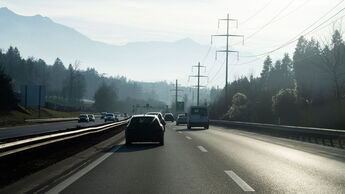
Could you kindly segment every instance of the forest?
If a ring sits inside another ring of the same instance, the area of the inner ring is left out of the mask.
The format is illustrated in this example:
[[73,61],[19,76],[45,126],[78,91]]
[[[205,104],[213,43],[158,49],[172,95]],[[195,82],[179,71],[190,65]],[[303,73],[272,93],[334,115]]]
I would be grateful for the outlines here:
[[[73,110],[81,110],[85,109],[85,104],[91,104],[98,99],[90,109],[97,111],[107,111],[138,112],[146,111],[146,105],[149,104],[151,110],[160,110],[168,104],[170,111],[174,110],[175,102],[175,98],[174,94],[175,84],[166,81],[154,82],[144,82],[129,80],[123,76],[106,76],[106,74],[99,73],[95,68],[87,68],[83,70],[80,66],[84,65],[77,61],[67,66],[57,57],[52,65],[48,64],[43,60],[32,57],[25,59],[21,56],[18,48],[10,46],[6,51],[0,50],[0,72],[4,82],[8,82],[11,84],[5,84],[7,88],[12,88],[17,97],[17,102],[19,99],[20,85],[41,85],[46,87],[46,99],[48,108],[59,109],[64,111]],[[196,102],[196,89],[184,86],[179,86],[182,92],[178,95],[178,100],[185,102],[186,108]],[[201,96],[200,98],[202,103],[208,103],[209,99],[209,89],[204,88],[200,90]],[[110,74],[115,72],[108,72]]]
[[228,84],[228,93],[225,95],[225,89],[221,90],[211,89],[211,95],[212,103],[210,106],[210,117],[213,119],[220,119],[251,122],[318,127],[335,128],[345,129],[345,103],[344,98],[345,88],[345,46],[341,31],[335,30],[328,40],[318,41],[312,38],[309,40],[304,37],[300,37],[292,57],[286,53],[281,60],[273,61],[270,56],[266,57],[261,74],[257,77],[250,76],[238,79]]
[[[15,102],[19,100],[20,85],[42,85],[46,87],[46,96],[47,106],[55,109],[70,110],[80,110],[85,109],[84,105],[89,101],[94,101],[98,96],[99,102],[90,109],[100,111],[120,111],[127,112],[132,111],[132,105],[138,105],[142,106],[148,103],[155,107],[162,107],[166,104],[162,102],[156,96],[148,95],[143,91],[143,87],[137,82],[128,80],[124,77],[107,77],[99,73],[93,68],[87,68],[85,71],[80,69],[80,62],[77,61],[73,64],[69,64],[67,68],[58,57],[52,65],[47,65],[44,60],[31,57],[23,60],[17,47],[9,47],[6,52],[0,50],[0,70],[2,87],[3,93],[11,93],[6,96],[1,96],[8,102],[10,98],[13,103],[12,96],[17,98]],[[104,98],[109,98],[109,94],[112,101],[105,101],[96,94],[97,91],[105,95]],[[8,109],[14,106],[3,105],[2,109]],[[106,110],[96,109],[101,107],[107,107]],[[111,103],[113,104],[100,105],[100,103]],[[105,87],[108,89],[103,93]],[[13,93],[9,89],[13,89]]]

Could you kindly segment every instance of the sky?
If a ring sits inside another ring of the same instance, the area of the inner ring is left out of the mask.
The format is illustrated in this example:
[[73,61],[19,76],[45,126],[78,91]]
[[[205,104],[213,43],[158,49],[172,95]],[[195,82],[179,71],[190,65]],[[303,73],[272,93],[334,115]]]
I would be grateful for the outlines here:
[[[252,55],[261,54],[279,47],[300,33],[307,27],[315,22],[315,26],[330,17],[345,6],[344,0],[227,0],[105,0],[61,0],[57,1],[37,0],[0,0],[0,7],[7,7],[20,15],[34,15],[39,14],[49,17],[54,21],[73,28],[92,39],[116,45],[122,45],[130,42],[147,41],[174,41],[188,37],[201,44],[214,47],[222,47],[225,43],[225,38],[216,37],[211,46],[210,39],[210,34],[222,34],[226,32],[225,23],[221,21],[218,29],[218,18],[225,18],[229,12],[230,18],[238,20],[238,29],[235,22],[231,22],[230,33],[244,35],[244,45],[241,44],[241,38],[230,38],[230,44],[233,49],[240,52],[241,64],[235,60],[231,60],[229,68],[250,68],[256,76],[260,72],[262,61],[264,57],[260,57],[258,61],[250,62],[257,59],[248,57],[248,53]],[[224,76],[223,59],[214,60],[214,53],[205,53],[200,55],[206,66],[206,73],[214,86],[224,84]],[[332,31],[332,24],[307,35],[307,39],[313,37],[326,42]],[[291,57],[297,42],[293,43],[277,51],[269,54],[276,60],[281,59],[284,53],[289,53]],[[242,74],[231,74],[231,79],[240,78]],[[341,2],[332,12],[328,11]],[[343,11],[335,19],[345,14]],[[342,26],[338,22],[336,26]]]

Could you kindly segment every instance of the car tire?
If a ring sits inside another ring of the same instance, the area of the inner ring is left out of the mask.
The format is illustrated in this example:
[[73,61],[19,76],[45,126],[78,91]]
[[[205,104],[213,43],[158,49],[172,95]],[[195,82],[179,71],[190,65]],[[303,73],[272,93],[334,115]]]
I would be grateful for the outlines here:
[[191,127],[188,123],[187,125],[187,128],[190,129],[191,129]]
[[208,126],[204,126],[204,129],[209,129],[209,126],[207,125]]
[[131,141],[130,141],[126,139],[126,144],[125,142],[126,146],[130,146],[131,145]]
[[176,122],[177,127],[178,125],[180,124]]
[[159,145],[164,145],[164,137],[162,137],[160,141]]

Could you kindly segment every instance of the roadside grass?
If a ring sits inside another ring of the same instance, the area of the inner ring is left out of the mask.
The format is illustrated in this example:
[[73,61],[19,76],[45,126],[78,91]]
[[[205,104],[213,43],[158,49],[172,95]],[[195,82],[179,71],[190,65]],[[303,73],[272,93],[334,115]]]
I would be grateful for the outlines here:
[[25,108],[21,106],[18,106],[18,109],[4,112],[0,111],[0,126],[10,126],[27,124],[29,124],[25,122],[25,120],[30,119],[35,119],[42,118],[40,119],[51,118],[63,118],[76,117],[83,112],[63,112],[52,110],[53,109],[41,108],[40,118],[38,115],[38,108]]

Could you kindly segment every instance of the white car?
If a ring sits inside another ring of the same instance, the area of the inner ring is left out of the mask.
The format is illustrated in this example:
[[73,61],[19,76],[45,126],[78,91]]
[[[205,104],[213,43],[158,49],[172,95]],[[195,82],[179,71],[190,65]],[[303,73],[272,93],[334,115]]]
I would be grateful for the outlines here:
[[114,117],[116,116],[112,113],[108,113],[105,115],[104,122],[110,121],[114,121],[112,122],[118,121],[117,117]]

